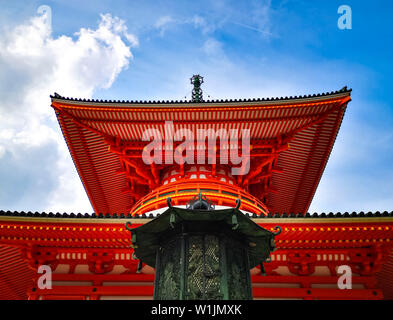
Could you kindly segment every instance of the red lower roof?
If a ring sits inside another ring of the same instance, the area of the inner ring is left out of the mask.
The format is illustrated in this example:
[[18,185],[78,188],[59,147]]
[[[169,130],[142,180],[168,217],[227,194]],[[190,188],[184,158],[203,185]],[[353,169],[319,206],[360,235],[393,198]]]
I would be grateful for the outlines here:
[[[60,264],[79,254],[85,255],[86,263],[93,262],[95,252],[105,253],[105,257],[113,254],[124,255],[125,263],[130,264],[133,271],[129,274],[114,276],[113,281],[125,281],[148,282],[149,288],[135,287],[132,295],[138,295],[138,290],[145,295],[151,296],[154,277],[146,274],[135,274],[137,261],[131,260],[130,234],[124,227],[125,221],[131,221],[133,227],[138,227],[151,219],[135,218],[130,219],[68,218],[18,216],[0,212],[0,260],[0,299],[26,299],[28,290],[33,286],[32,280],[36,274],[28,265],[36,260],[41,261],[57,259]],[[303,218],[257,218],[252,220],[270,231],[278,224],[282,229],[282,233],[276,238],[277,250],[273,256],[272,262],[266,266],[269,277],[265,278],[253,275],[254,293],[257,297],[274,294],[278,297],[286,296],[282,289],[274,289],[267,291],[256,283],[263,282],[285,283],[298,282],[300,278],[295,276],[275,276],[272,272],[276,265],[285,263],[290,267],[291,263],[278,260],[278,256],[298,254],[304,255],[304,259],[316,252],[320,257],[320,264],[327,265],[332,262],[324,262],[325,256],[346,254],[352,256],[353,261],[364,262],[376,270],[377,287],[382,291],[385,299],[393,299],[393,218],[389,213],[388,216],[359,217]],[[56,275],[56,280],[73,279],[77,281],[83,278],[99,281],[105,274],[88,274],[84,276],[61,274]],[[370,278],[371,274],[355,280],[372,284],[374,280]],[[324,292],[319,289],[309,289],[315,297],[323,297]],[[29,258],[30,250],[42,250],[42,255]],[[292,291],[293,296],[305,296],[301,289]],[[331,281],[330,277],[318,277],[318,282],[322,283]],[[377,251],[385,254],[385,259],[374,255]],[[305,282],[315,279],[311,276],[301,278]],[[107,288],[105,292],[116,291],[116,288]],[[296,256],[292,256],[292,262],[297,260]],[[383,264],[378,267],[377,262]]]

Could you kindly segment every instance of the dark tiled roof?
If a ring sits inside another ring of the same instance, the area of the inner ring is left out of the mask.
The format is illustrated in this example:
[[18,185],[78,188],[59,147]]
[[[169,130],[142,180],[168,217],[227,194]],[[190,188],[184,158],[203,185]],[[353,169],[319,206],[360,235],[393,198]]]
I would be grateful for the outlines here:
[[200,102],[194,102],[190,100],[167,100],[155,101],[140,100],[136,101],[132,100],[105,100],[87,99],[64,97],[55,92],[54,95],[49,95],[53,99],[57,99],[69,101],[89,102],[98,103],[126,104],[186,104],[209,103],[225,103],[248,102],[254,102],[277,101],[303,99],[327,96],[343,93],[348,93],[352,91],[352,89],[348,89],[346,85],[340,90],[323,93],[306,95],[301,96],[279,97],[266,98],[242,99],[230,99],[204,100]]
[[[138,216],[133,216],[130,214],[124,214],[124,213],[109,215],[111,214],[99,214],[93,213],[91,214],[87,213],[83,214],[79,213],[75,214],[76,213],[62,213],[31,212],[5,211],[0,210],[0,218],[3,216],[26,217],[49,218],[98,218],[127,219],[154,218],[152,214],[147,215],[145,214]],[[315,213],[311,214],[307,213],[303,216],[301,213],[297,214],[292,213],[290,214],[285,213],[281,215],[277,213],[275,214],[270,213],[266,216],[254,214],[245,214],[252,218],[274,218],[278,219],[293,218],[332,218],[377,217],[393,217],[393,211],[391,212],[386,211],[382,212],[376,211],[378,212],[357,212],[347,213],[349,212],[341,213],[342,212],[334,213],[333,212],[327,213],[320,213],[322,214]]]

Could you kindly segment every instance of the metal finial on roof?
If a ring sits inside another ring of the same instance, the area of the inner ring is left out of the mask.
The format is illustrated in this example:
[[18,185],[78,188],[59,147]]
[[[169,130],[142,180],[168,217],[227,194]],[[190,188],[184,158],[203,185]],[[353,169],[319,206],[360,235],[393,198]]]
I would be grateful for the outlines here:
[[194,196],[187,204],[186,207],[186,209],[193,210],[206,210],[210,211],[211,210],[215,210],[215,206],[206,196],[202,195],[201,191],[199,191],[199,194]]
[[194,87],[192,91],[192,102],[201,102],[203,101],[203,97],[201,87],[200,87],[203,82],[203,77],[199,75],[193,75],[190,79],[192,85],[193,83]]

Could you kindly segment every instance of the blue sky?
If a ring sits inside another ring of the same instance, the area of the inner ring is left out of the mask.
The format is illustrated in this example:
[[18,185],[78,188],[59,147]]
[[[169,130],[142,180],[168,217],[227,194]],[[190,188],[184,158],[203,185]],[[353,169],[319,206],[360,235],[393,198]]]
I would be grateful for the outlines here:
[[[297,0],[267,1],[87,1],[0,1],[0,210],[92,212],[48,101],[49,94],[55,91],[63,95],[104,99],[130,99],[153,100],[190,98],[189,76],[198,73],[206,77],[203,87],[205,98],[245,98],[299,95],[337,90],[346,85],[354,91],[333,151],[309,211],[313,212],[378,211],[393,210],[393,100],[392,96],[393,20],[393,1],[381,1],[301,1]],[[343,4],[352,8],[352,30],[341,30],[337,27],[338,9]],[[51,7],[51,25],[46,29],[37,10],[42,4]]]

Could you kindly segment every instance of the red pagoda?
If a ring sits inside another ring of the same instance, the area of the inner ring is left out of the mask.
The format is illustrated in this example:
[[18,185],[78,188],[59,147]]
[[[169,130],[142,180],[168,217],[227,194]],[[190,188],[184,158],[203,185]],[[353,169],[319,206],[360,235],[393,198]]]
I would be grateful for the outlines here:
[[[185,206],[190,199],[201,193],[217,207],[224,208],[234,207],[237,199],[241,199],[240,209],[261,227],[273,231],[277,224],[283,231],[276,240],[277,251],[271,253],[271,261],[265,264],[265,276],[258,267],[251,269],[253,299],[393,299],[393,212],[308,214],[308,210],[336,139],[351,93],[346,87],[335,92],[307,96],[264,99],[224,100],[203,100],[199,85],[195,84],[192,101],[106,101],[66,98],[54,93],[51,105],[55,112],[75,165],[94,210],[93,214],[18,212],[0,211],[0,299],[153,299],[154,269],[146,265],[140,270],[130,247],[130,235],[124,226],[126,221],[132,221],[132,227],[138,227],[152,220],[167,208],[167,197],[171,198],[174,206]],[[213,135],[221,130],[228,132],[249,132],[249,154],[236,163],[241,172],[235,175],[232,169],[236,161],[223,159],[232,149],[239,150],[242,136],[225,144]],[[193,150],[204,156],[206,161],[173,161],[174,154],[188,133],[196,134],[199,129],[204,129],[208,136],[193,136],[203,149],[193,144]],[[158,134],[164,139],[157,154],[162,161],[146,163],[141,155],[147,151],[148,139]],[[339,266],[348,266],[352,272],[352,289],[339,289]],[[49,266],[52,271],[50,288],[40,288],[41,266]]]

